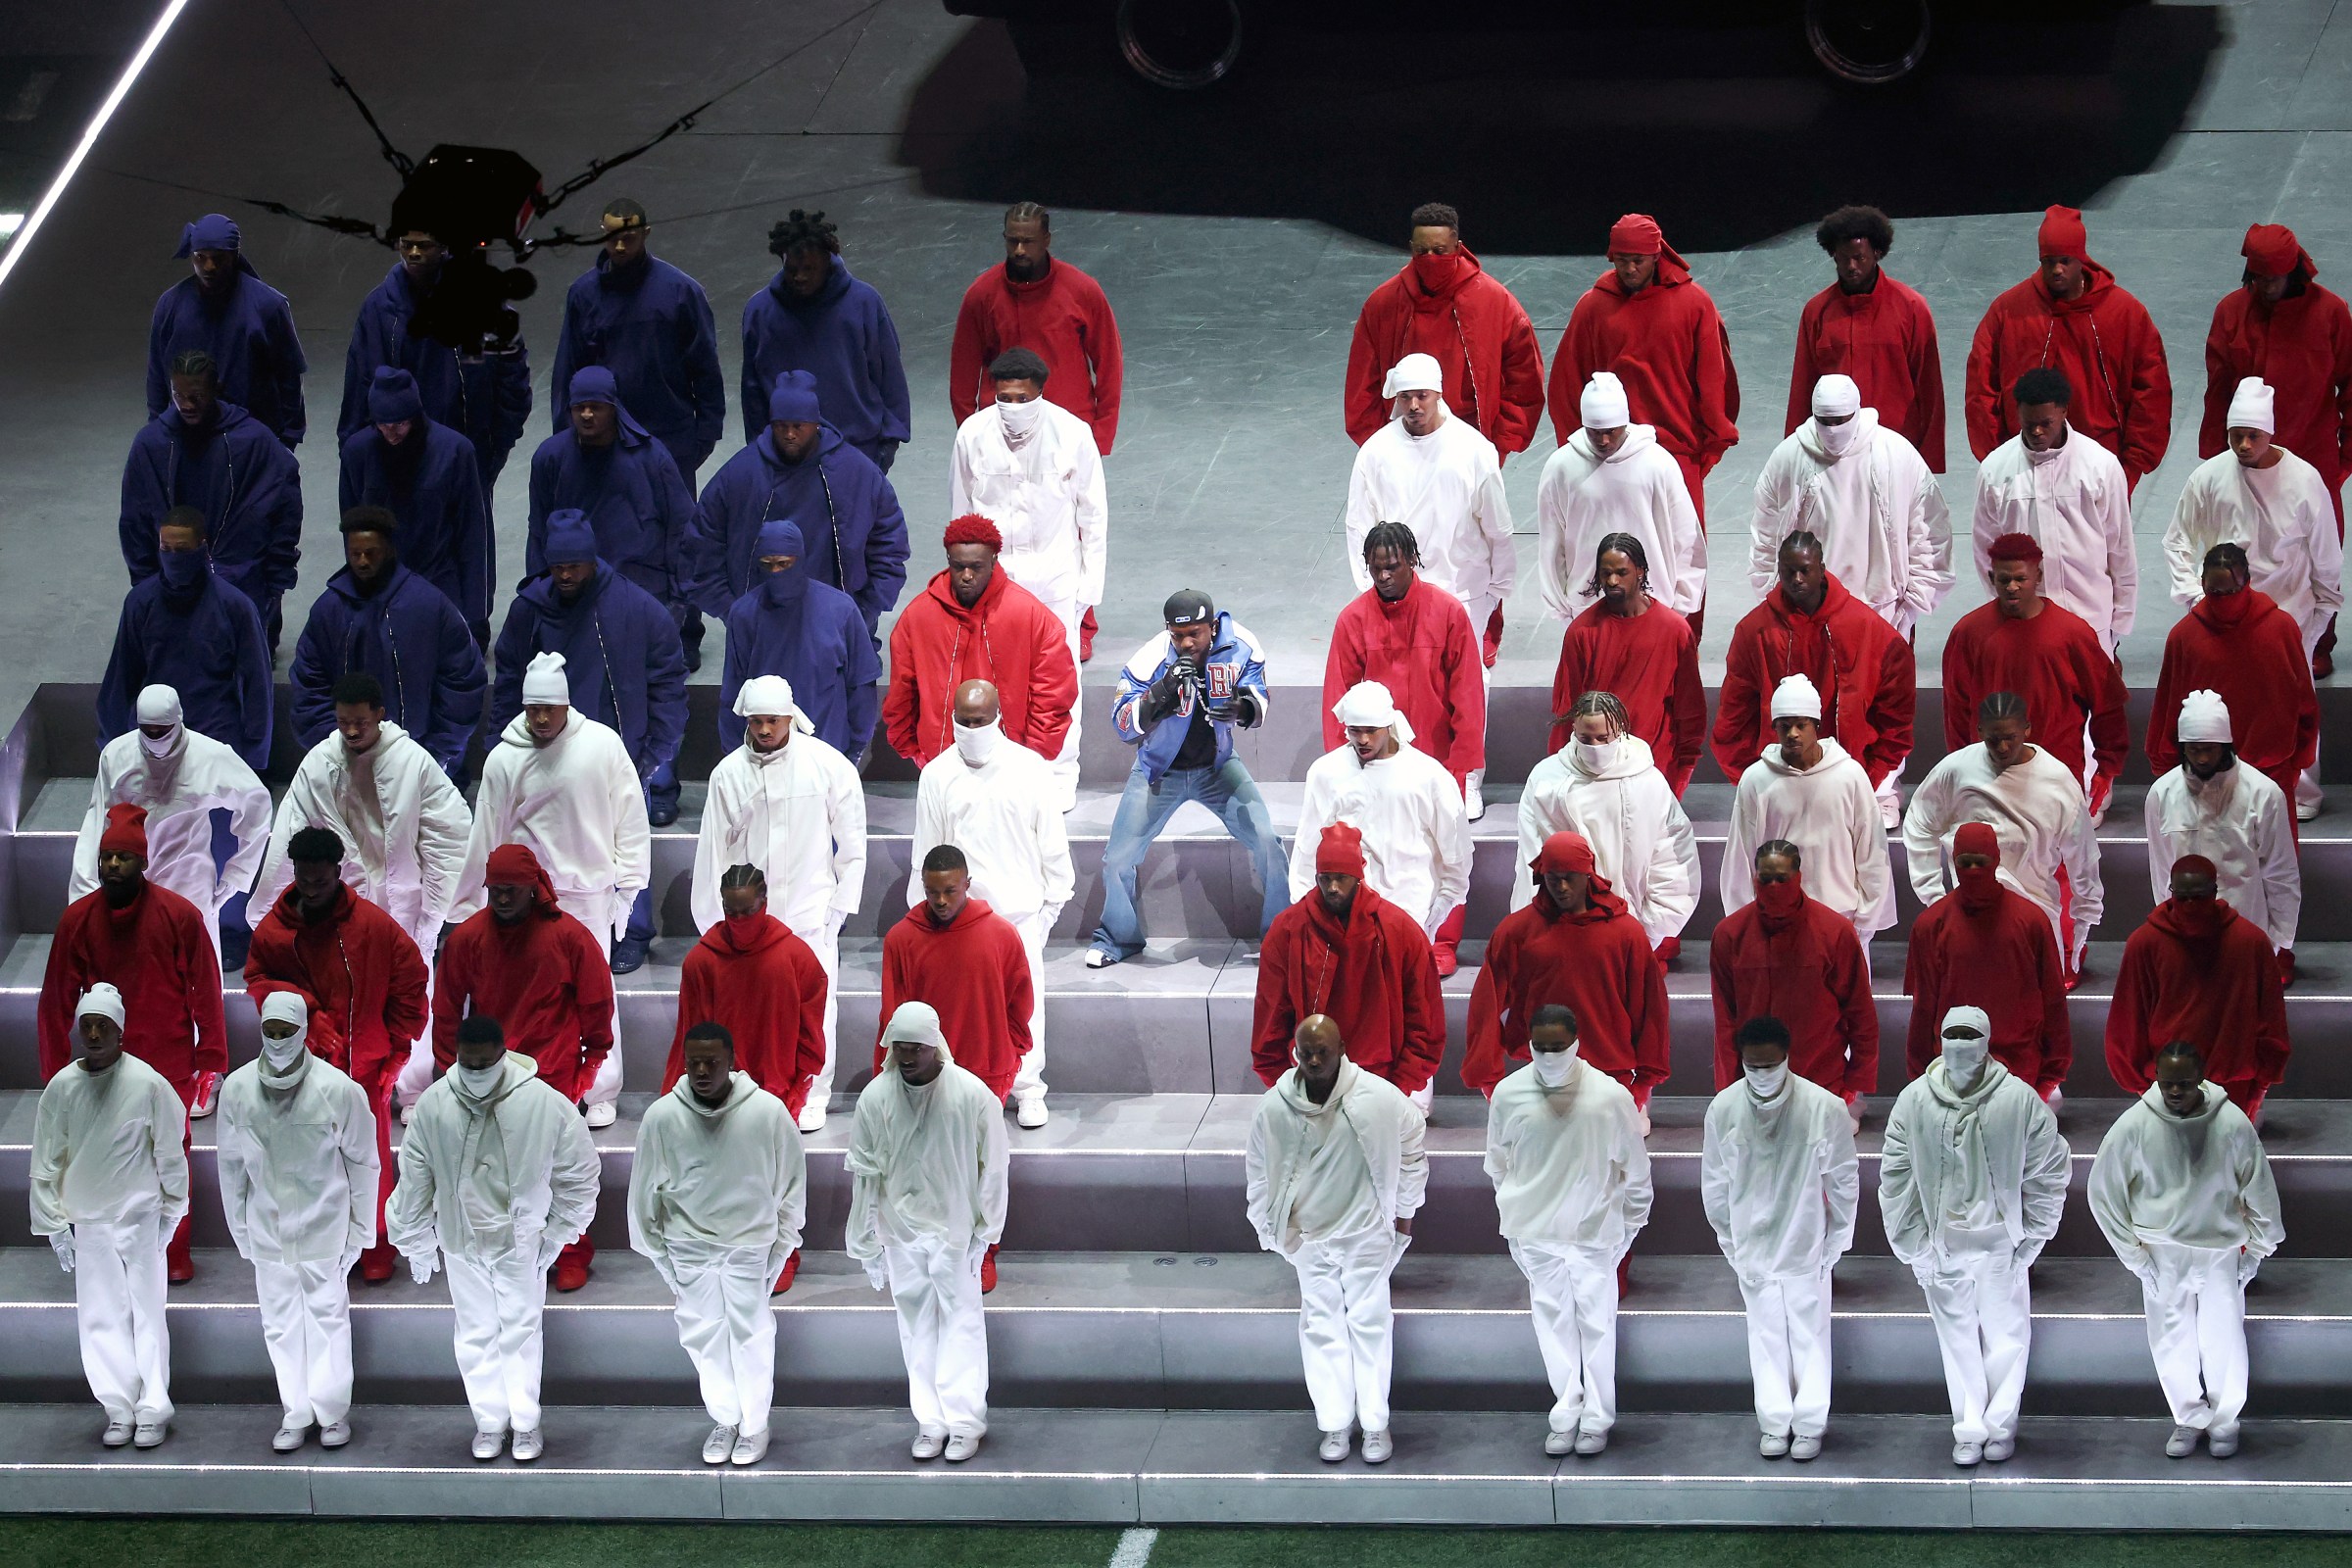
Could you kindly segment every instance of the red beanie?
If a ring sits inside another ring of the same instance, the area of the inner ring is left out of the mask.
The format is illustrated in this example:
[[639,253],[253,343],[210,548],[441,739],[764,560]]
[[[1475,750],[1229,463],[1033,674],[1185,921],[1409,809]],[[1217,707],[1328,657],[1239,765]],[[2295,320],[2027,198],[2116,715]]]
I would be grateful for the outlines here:
[[1607,247],[1608,252],[1638,255],[1660,255],[1664,249],[1662,230],[1652,217],[1642,214],[1627,214],[1616,220],[1609,232]]
[[533,900],[545,916],[552,918],[561,913],[552,880],[533,852],[526,846],[518,843],[502,846],[492,851],[485,860],[485,885],[527,885],[533,888]]
[[1566,873],[1596,874],[1596,860],[1589,839],[1574,831],[1563,831],[1547,836],[1531,867],[1541,876]]
[[2044,558],[2043,550],[2036,540],[2024,533],[2012,532],[1997,537],[1987,548],[1988,559],[1992,561],[2018,561],[2040,563]]
[[2047,208],[2037,234],[2038,254],[2044,257],[2059,256],[2085,260],[2087,251],[2087,233],[2081,212],[2074,208],[2054,205]]
[[2249,227],[2240,252],[2248,261],[2247,271],[2263,276],[2281,277],[2291,274],[2300,263],[2308,276],[2316,275],[2317,268],[2302,250],[2292,230],[2282,224],[2256,224]]
[[1004,547],[1001,532],[992,520],[978,514],[966,514],[951,520],[945,529],[944,546],[948,548],[970,544],[979,544],[999,552]]
[[106,822],[98,847],[100,854],[122,853],[134,854],[144,858],[149,855],[149,848],[145,825],[149,816],[145,808],[125,803],[119,803],[108,807]]
[[1969,854],[1988,856],[1995,867],[1999,864],[2000,855],[1997,834],[1990,825],[1981,822],[1971,822],[1960,825],[1955,834],[1953,844],[1953,856]]
[[1316,851],[1315,869],[1317,874],[1343,874],[1361,877],[1366,869],[1361,831],[1349,823],[1339,821],[1324,828]]

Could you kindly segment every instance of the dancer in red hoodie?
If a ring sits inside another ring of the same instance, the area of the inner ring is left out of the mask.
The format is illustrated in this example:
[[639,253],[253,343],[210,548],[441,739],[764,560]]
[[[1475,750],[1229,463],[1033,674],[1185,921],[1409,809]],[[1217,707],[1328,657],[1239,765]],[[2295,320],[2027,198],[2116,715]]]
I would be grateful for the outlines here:
[[2300,773],[2313,764],[2318,742],[2320,711],[2299,626],[2266,595],[2250,587],[2250,564],[2243,546],[2227,542],[2208,550],[2203,566],[2204,596],[2168,635],[2144,746],[2153,770],[2160,777],[2179,763],[2178,725],[2180,704],[2194,690],[2218,692],[2229,710],[2238,761],[2269,776],[2292,802]]
[[1992,826],[1973,821],[1958,828],[1952,844],[1953,894],[1931,905],[1912,928],[1904,976],[1905,990],[1913,998],[1905,1062],[1913,1078],[1923,1074],[1941,1053],[1940,1022],[1953,1006],[1980,1007],[1990,1019],[1990,1055],[2051,1102],[2072,1064],[2065,972],[2049,918],[2037,906],[1998,881],[1999,844]]
[[987,517],[967,514],[949,522],[944,540],[949,564],[902,611],[890,636],[890,678],[881,712],[890,745],[902,756],[920,766],[953,746],[953,694],[966,680],[988,680],[998,688],[1002,728],[1007,737],[1052,761],[1059,757],[1080,690],[1062,621],[1038,599],[996,568],[1004,538]]
[[2290,1048],[2280,976],[2265,932],[2218,898],[2218,868],[2204,856],[2190,856],[2174,862],[2170,896],[2127,941],[2104,1032],[2107,1065],[2117,1085],[2131,1095],[2144,1094],[2154,1077],[2156,1056],[2172,1041],[2195,1044],[2205,1058],[2205,1072],[2248,1116],[2258,1115],[2265,1094],[2283,1077]]

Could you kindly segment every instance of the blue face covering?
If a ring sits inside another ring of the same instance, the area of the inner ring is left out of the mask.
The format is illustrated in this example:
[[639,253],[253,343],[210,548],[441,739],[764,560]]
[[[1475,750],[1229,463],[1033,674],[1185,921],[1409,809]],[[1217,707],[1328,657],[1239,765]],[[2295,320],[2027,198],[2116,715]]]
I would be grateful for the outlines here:
[[160,551],[158,557],[160,573],[168,588],[174,591],[186,591],[199,585],[209,570],[209,555],[199,550],[191,552]]

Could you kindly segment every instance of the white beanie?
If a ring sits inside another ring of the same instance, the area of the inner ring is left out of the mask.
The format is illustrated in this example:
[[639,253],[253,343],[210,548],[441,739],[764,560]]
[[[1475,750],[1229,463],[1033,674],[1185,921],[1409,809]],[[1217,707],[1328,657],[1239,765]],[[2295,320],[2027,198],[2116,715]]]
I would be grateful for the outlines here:
[[805,712],[798,708],[794,693],[788,681],[780,675],[761,675],[746,680],[739,691],[733,707],[734,713],[739,717],[765,716],[788,716],[794,720],[794,727],[804,733],[814,733]]
[[2246,376],[2238,382],[2230,403],[2226,423],[2229,428],[2252,428],[2275,434],[2274,389],[2258,376]]
[[141,689],[136,700],[136,718],[139,725],[159,724],[178,725],[183,722],[183,710],[180,697],[172,686],[153,683]]
[[1988,1044],[1992,1038],[1988,1014],[1982,1008],[1971,1005],[1960,1005],[1947,1009],[1938,1025],[1938,1039],[1947,1036],[1957,1027],[1970,1027],[1978,1031],[1979,1038]]
[[952,1062],[953,1056],[941,1026],[939,1015],[933,1005],[917,1001],[910,1001],[901,1004],[893,1013],[883,1032],[881,1043],[885,1049],[898,1042],[910,1042],[934,1046]]
[[533,657],[526,668],[522,683],[522,701],[525,706],[570,706],[571,702],[564,655],[544,651]]
[[1350,688],[1332,709],[1333,713],[1346,728],[1389,728],[1400,743],[1409,743],[1413,736],[1412,726],[1396,707],[1388,686],[1376,681],[1362,681]]
[[1630,422],[1630,404],[1620,378],[1612,372],[1598,371],[1593,374],[1583,391],[1580,400],[1580,420],[1586,428],[1606,430],[1624,427]]
[[1807,676],[1799,674],[1785,677],[1776,686],[1771,700],[1770,716],[1774,721],[1786,717],[1806,717],[1818,721],[1822,716],[1823,710],[1819,692]]
[[1407,391],[1443,391],[1442,369],[1434,357],[1425,353],[1413,353],[1405,356],[1389,371],[1384,383],[1383,396],[1392,399]]
[[84,1016],[97,1015],[111,1019],[119,1029],[124,1026],[125,1012],[123,1001],[118,989],[112,984],[101,982],[91,986],[82,996],[75,1009],[75,1021]]
[[300,995],[286,990],[274,990],[266,997],[258,1009],[260,1022],[281,1021],[295,1025],[298,1035],[307,1034],[310,1014],[308,1005]]
[[1848,375],[1833,373],[1820,377],[1814,386],[1811,397],[1811,413],[1817,416],[1836,417],[1856,415],[1862,407],[1858,384]]
[[2177,731],[2177,742],[2232,744],[2230,716],[2224,698],[2212,690],[2201,689],[2190,692],[2182,702]]

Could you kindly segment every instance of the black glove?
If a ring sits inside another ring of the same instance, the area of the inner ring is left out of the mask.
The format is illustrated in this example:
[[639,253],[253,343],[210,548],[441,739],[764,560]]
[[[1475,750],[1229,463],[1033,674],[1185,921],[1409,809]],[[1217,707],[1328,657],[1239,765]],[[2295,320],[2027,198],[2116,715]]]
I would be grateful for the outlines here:
[[1145,708],[1148,722],[1155,723],[1183,710],[1188,697],[1198,704],[1201,687],[1200,667],[1179,659],[1149,688]]

